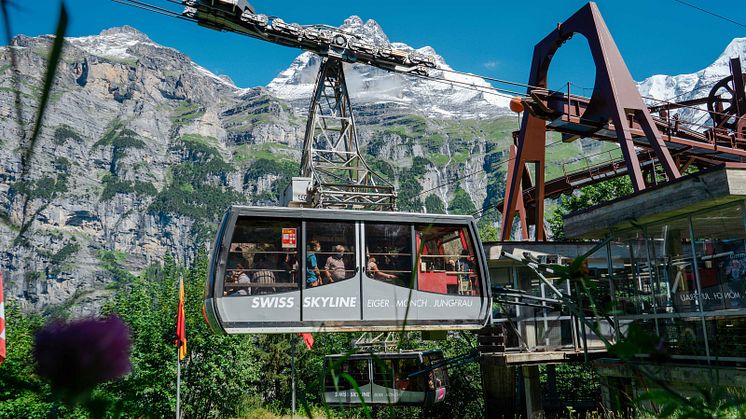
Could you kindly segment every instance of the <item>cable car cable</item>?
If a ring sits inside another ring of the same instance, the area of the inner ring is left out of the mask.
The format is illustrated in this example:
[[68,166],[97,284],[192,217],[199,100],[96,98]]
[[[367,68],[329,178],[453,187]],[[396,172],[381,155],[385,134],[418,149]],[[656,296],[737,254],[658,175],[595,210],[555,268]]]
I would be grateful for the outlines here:
[[674,1],[705,13],[729,22],[740,26],[746,28],[746,24],[744,24],[729,18],[721,15],[702,8],[682,0],[672,0]]

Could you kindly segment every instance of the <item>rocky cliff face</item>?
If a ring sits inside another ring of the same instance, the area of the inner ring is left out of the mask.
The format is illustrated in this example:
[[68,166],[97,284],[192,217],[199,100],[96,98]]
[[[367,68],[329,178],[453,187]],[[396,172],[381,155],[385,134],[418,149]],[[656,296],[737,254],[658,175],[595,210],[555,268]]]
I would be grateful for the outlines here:
[[[274,204],[290,177],[298,172],[310,83],[314,80],[315,57],[303,54],[267,87],[239,89],[229,79],[212,74],[176,50],[158,45],[136,30],[126,27],[107,30],[98,35],[67,40],[42,132],[26,176],[21,180],[20,152],[32,124],[51,38],[17,36],[10,47],[0,48],[0,266],[4,276],[6,297],[18,299],[28,309],[43,310],[65,304],[79,313],[94,312],[108,295],[111,283],[169,256],[188,264],[198,252],[209,247],[220,216],[231,203]],[[362,66],[350,66],[348,73],[362,144],[371,165],[399,186],[401,209],[468,213],[500,197],[511,130],[517,129],[517,119],[506,115],[499,102],[474,92],[390,74]],[[20,126],[16,118],[9,54],[11,48],[17,53],[24,115]],[[344,24],[381,42],[389,42],[376,23],[351,18]],[[576,143],[555,148],[559,160],[578,154]],[[550,167],[557,174],[558,164]]]

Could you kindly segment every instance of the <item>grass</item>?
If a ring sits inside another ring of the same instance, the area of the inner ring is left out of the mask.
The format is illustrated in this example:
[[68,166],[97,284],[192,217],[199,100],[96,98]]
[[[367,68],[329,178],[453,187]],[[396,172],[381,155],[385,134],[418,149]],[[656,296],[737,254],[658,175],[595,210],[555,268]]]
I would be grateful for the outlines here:
[[448,163],[450,159],[449,157],[443,154],[435,153],[428,156],[428,160],[436,167],[441,168],[445,167]]
[[178,106],[174,109],[169,118],[174,125],[181,126],[189,125],[204,115],[205,111],[201,106],[188,100],[185,100],[180,102]]
[[104,58],[113,63],[122,64],[131,68],[136,68],[138,64],[138,59],[135,57],[120,57],[108,56],[104,56]]
[[185,134],[178,138],[189,147],[196,147],[213,149],[214,154],[219,154],[217,150],[219,146],[219,142],[216,138],[212,137],[204,136],[197,134]]
[[295,149],[287,145],[278,143],[263,143],[261,144],[244,144],[237,147],[233,152],[233,160],[240,163],[248,161],[253,161],[262,159],[274,161],[282,160],[286,160],[288,156],[294,154]]

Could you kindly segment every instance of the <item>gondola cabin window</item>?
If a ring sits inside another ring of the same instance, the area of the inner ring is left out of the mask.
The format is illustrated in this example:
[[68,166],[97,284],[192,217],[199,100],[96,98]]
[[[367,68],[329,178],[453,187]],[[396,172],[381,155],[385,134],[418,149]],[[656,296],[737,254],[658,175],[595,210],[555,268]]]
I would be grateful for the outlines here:
[[292,291],[298,289],[299,275],[299,262],[298,245],[300,226],[298,220],[260,220],[259,219],[238,219],[230,245],[224,281],[224,296],[234,297],[271,294]]
[[360,387],[364,386],[370,383],[369,367],[369,363],[368,359],[347,359],[340,364],[331,366],[328,373],[325,378],[325,383],[326,391],[331,391],[340,392],[350,390],[354,390],[355,386]]
[[366,223],[365,228],[366,251],[365,258],[366,265],[365,269],[366,275],[370,278],[405,287],[410,287],[413,282],[412,271],[412,226],[407,224],[380,224]]
[[451,295],[480,296],[479,273],[475,255],[474,242],[467,227],[463,226],[433,225],[416,225],[415,230],[418,259],[417,268],[417,290]]
[[350,222],[336,222],[332,223],[309,220],[306,224],[305,232],[306,254],[306,263],[305,282],[307,288],[321,286],[353,278],[358,270],[356,258],[355,224]]
[[406,391],[413,391],[422,392],[426,391],[425,384],[425,379],[423,374],[410,377],[410,375],[418,372],[421,370],[422,366],[418,358],[401,358],[395,360],[395,365],[394,369],[395,373],[395,379],[394,386],[397,390]]
[[394,384],[396,375],[394,369],[394,362],[390,359],[383,359],[376,357],[372,358],[373,364],[373,369],[374,373],[373,382],[380,386],[388,388],[395,388]]

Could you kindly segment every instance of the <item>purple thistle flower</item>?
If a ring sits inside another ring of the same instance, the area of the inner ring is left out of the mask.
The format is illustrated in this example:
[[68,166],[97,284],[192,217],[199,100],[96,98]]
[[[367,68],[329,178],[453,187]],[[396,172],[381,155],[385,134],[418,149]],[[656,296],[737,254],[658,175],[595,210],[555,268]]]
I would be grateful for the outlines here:
[[49,380],[54,389],[67,396],[75,398],[89,391],[97,384],[123,376],[131,370],[129,354],[131,340],[129,327],[118,317],[112,316],[105,319],[87,319],[70,322],[54,321],[48,324],[36,333],[34,353],[37,363],[37,371],[39,375]]

